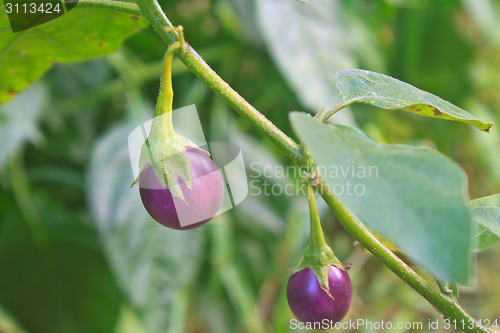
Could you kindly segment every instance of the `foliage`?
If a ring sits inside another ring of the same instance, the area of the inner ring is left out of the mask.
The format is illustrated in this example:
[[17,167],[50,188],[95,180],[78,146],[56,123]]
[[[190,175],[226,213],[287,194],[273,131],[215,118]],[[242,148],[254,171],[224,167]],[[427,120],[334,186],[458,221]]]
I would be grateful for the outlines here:
[[114,12],[108,10],[88,9],[81,9],[69,12],[60,18],[37,27],[14,34],[9,31],[9,23],[5,10],[5,5],[0,5],[0,30],[2,34],[0,41],[0,49],[4,50],[0,54],[0,72],[8,76],[0,81],[0,103],[7,101],[41,76],[53,65],[57,62],[79,61],[105,55],[116,50],[126,37],[139,31],[147,25],[146,21],[142,18]]
[[326,181],[335,195],[343,203],[368,226],[396,244],[400,248],[412,259],[442,279],[466,283],[469,279],[472,227],[467,205],[465,175],[459,167],[447,158],[427,148],[416,148],[404,145],[380,145],[366,137],[361,131],[350,127],[325,125],[303,113],[291,113],[291,120],[296,132],[316,163],[321,177]]
[[430,117],[459,121],[474,125],[480,129],[488,132],[493,123],[485,123],[475,117],[466,111],[436,96],[393,78],[385,75],[368,71],[356,70],[344,70],[336,73],[336,86],[342,96],[342,103],[346,105],[356,102],[368,104],[391,110],[399,109]]
[[[76,8],[61,18],[26,32],[11,48],[4,49],[14,36],[6,26],[3,5],[0,9],[0,85],[3,104],[0,108],[0,302],[0,330],[39,332],[240,332],[289,332],[290,313],[283,288],[287,269],[297,262],[307,240],[307,206],[298,174],[263,137],[229,109],[178,62],[174,62],[174,108],[196,103],[209,140],[238,142],[244,152],[250,184],[250,195],[240,207],[189,236],[160,229],[141,211],[136,189],[128,189],[132,179],[126,149],[126,132],[150,115],[157,95],[161,60],[165,47],[150,27],[138,32],[146,23],[130,19],[130,15],[93,8]],[[484,20],[500,16],[494,1],[336,1],[326,5],[334,7],[336,20],[320,19],[325,2],[312,0],[307,4],[280,1],[162,1],[162,7],[174,23],[184,25],[188,41],[223,78],[286,133],[293,133],[288,117],[289,110],[305,110],[314,113],[324,106],[333,107],[340,98],[334,95],[334,72],[345,67],[358,67],[386,73],[447,99],[485,122],[500,122],[500,78],[498,32]],[[425,146],[451,157],[467,173],[469,197],[476,198],[499,192],[498,159],[499,135],[494,126],[489,135],[459,123],[438,121],[409,113],[383,111],[369,105],[350,105],[350,117],[344,110],[332,118],[354,118],[350,123],[381,144],[405,144],[405,151],[424,151],[409,146]],[[319,207],[326,238],[341,260],[352,263],[351,276],[355,290],[350,317],[375,321],[437,321],[439,314],[371,256],[358,247],[323,205]],[[463,290],[459,299],[480,318],[499,318],[498,245],[478,254],[477,287]],[[22,61],[19,51],[46,44],[46,40],[34,40],[35,32],[69,23],[73,15],[93,16],[76,29],[82,38],[72,32],[75,54],[45,46],[40,57]],[[450,185],[442,193],[454,193],[455,198],[430,202],[437,194],[420,203],[434,207],[444,202],[443,209],[464,208],[463,178],[454,163],[427,148],[425,155],[442,162],[451,174],[438,180]],[[472,201],[473,220],[481,224],[480,249],[493,244],[496,228],[481,222],[481,214],[494,212],[484,200]],[[347,135],[358,144],[381,147],[354,129],[305,122],[300,125],[329,129],[327,136]],[[428,240],[415,233],[426,255],[445,227],[413,214],[415,229],[428,228],[437,231]],[[103,50],[87,39],[94,31],[109,39]],[[299,22],[272,14],[285,7]],[[27,79],[39,81],[12,99],[14,94],[26,87]],[[444,259],[435,255],[429,272]],[[420,165],[404,165],[403,176]],[[383,226],[381,214],[370,227]],[[437,168],[427,181],[439,179]],[[415,252],[398,245],[413,259]],[[320,144],[318,150],[339,150]],[[396,196],[387,185],[381,191]],[[86,61],[78,64],[60,64],[69,61]],[[302,62],[313,57],[322,61]],[[397,177],[388,170],[383,176]],[[446,183],[454,175],[458,181]],[[407,195],[397,199],[407,203]],[[292,177],[282,177],[281,170]]]

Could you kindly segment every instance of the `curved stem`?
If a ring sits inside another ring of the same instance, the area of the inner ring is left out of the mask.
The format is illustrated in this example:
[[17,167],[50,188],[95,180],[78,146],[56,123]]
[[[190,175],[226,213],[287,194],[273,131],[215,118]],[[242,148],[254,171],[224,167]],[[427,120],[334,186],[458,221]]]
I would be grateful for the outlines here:
[[[350,212],[346,207],[339,202],[329,190],[323,181],[318,187],[318,191],[326,202],[336,215],[343,226],[353,237],[404,281],[438,309],[445,317],[465,322],[464,332],[485,333],[490,332],[482,326],[462,308],[454,298],[443,294],[406,264],[372,234],[357,217]],[[311,172],[306,158],[298,145],[251,105],[214,72],[204,60],[198,55],[196,51],[186,44],[186,49],[179,57],[191,72],[207,85],[275,144],[302,170],[306,172]],[[152,25],[165,42],[171,43],[180,39],[175,31],[166,32],[163,27],[173,27],[156,0],[136,0],[143,15]]]
[[173,57],[181,48],[181,42],[175,42],[170,45],[166,50],[162,64],[162,71],[160,87],[159,94],[155,111],[154,116],[163,115],[169,113],[171,114],[173,102],[172,75],[172,63]]
[[141,12],[136,4],[127,2],[110,0],[79,0],[77,7],[88,7],[103,8],[113,10],[120,12],[126,13],[131,15],[140,16],[142,15]]
[[307,192],[308,200],[309,204],[310,216],[310,240],[309,244],[312,248],[321,249],[327,246],[324,236],[320,220],[314,195],[314,191],[312,187],[308,185]]
[[[293,161],[298,163],[303,157],[300,147],[290,138],[250,104],[224,81],[199,55],[191,46],[186,43],[184,52],[178,56],[189,70],[193,73],[203,82],[226,101],[229,105],[249,121],[262,133],[267,137]],[[165,31],[165,27],[174,27],[165,14],[156,0],[136,0],[143,16],[148,20],[155,30],[165,42],[170,43],[180,40],[177,31]]]
[[322,111],[316,114],[315,118],[323,122],[324,122],[329,118],[335,114],[339,111],[348,106],[352,104],[353,104],[353,102],[343,103],[345,102],[340,102],[331,109],[327,111],[322,110]]
[[181,48],[181,42],[173,42],[167,49],[163,58],[161,79],[159,93],[154,114],[155,122],[151,129],[152,135],[160,135],[166,139],[172,137],[175,133],[173,125],[172,112],[173,106],[172,71],[172,63],[173,57]]
[[321,288],[333,299],[333,297],[330,293],[329,282],[329,275],[332,265],[341,269],[348,269],[337,258],[330,247],[326,243],[323,232],[316,204],[313,186],[307,185],[307,193],[310,215],[310,238],[309,243],[304,251],[303,257],[297,266],[293,269],[293,273],[307,268],[312,270],[318,281]]

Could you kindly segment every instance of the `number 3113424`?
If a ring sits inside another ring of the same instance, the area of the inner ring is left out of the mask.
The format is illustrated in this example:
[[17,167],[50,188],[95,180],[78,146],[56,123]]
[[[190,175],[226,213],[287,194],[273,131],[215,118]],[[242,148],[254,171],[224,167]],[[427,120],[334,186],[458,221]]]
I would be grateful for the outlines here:
[[62,10],[59,2],[54,4],[49,2],[45,3],[41,2],[21,3],[22,4],[17,3],[13,3],[7,2],[5,5],[7,14],[13,13],[18,14],[25,14],[46,13],[44,14],[60,13]]

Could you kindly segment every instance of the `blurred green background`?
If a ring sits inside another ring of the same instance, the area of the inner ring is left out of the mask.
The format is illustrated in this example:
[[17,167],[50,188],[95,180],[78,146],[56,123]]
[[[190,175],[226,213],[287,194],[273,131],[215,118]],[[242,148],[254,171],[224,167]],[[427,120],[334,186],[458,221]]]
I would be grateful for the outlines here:
[[[176,60],[174,64],[174,108],[196,104],[208,141],[230,141],[241,145],[250,183],[250,194],[240,206],[218,217],[204,227],[190,232],[168,231],[148,218],[140,202],[137,187],[129,188],[133,178],[128,157],[127,136],[133,128],[151,116],[158,90],[161,59],[166,46],[150,27],[130,38],[115,54],[85,62],[55,65],[47,74],[0,109],[0,332],[82,333],[211,332],[289,332],[292,315],[287,305],[285,293],[287,270],[297,262],[308,241],[308,217],[306,197],[280,191],[300,187],[300,179],[280,176],[280,169],[290,164],[275,148]],[[332,106],[338,99],[333,80],[334,71],[346,68],[363,68],[391,75],[448,100],[484,120],[500,123],[500,2],[495,0],[354,0],[311,0],[307,5],[291,0],[177,0],[160,2],[173,24],[183,24],[187,40],[229,84],[289,135],[293,135],[288,120],[288,111],[303,110],[315,113],[324,106]],[[358,126],[378,142],[429,146],[447,155],[461,165],[469,177],[471,199],[500,192],[500,133],[496,126],[489,135],[467,125],[416,116],[408,113],[381,111],[369,106],[355,106],[336,115],[338,121]],[[321,202],[320,211],[328,242],[341,260],[352,263],[353,302],[346,320],[360,318],[374,322],[427,322],[441,317],[427,302],[358,245]],[[474,285],[461,288],[460,302],[478,319],[500,320],[500,245],[478,255],[477,278]],[[363,327],[355,332],[382,331]]]

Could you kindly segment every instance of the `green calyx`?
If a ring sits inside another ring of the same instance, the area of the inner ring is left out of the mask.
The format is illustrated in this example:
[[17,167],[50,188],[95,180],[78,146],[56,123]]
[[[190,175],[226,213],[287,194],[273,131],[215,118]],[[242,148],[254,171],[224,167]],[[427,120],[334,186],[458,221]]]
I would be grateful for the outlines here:
[[[173,195],[185,201],[184,195],[180,186],[180,182],[185,183],[190,189],[192,184],[191,169],[191,165],[185,149],[186,146],[191,147],[196,147],[196,145],[181,135],[174,132],[166,138],[160,135],[161,139],[157,136],[151,134],[144,143],[141,149],[141,153],[139,163],[139,167],[141,171],[149,164],[153,167],[156,176],[160,183],[169,189]],[[155,120],[153,120],[152,131],[155,126]]]
[[309,185],[308,190],[308,197],[310,213],[310,224],[311,228],[310,237],[310,241],[304,252],[303,256],[295,268],[293,268],[290,274],[300,271],[306,268],[308,268],[312,270],[318,280],[320,286],[329,296],[333,298],[329,290],[329,280],[328,280],[330,269],[332,265],[342,270],[347,271],[351,266],[344,264],[335,256],[333,251],[326,243],[322,229],[317,209],[313,188]]
[[181,182],[186,184],[190,189],[192,184],[191,169],[191,165],[186,152],[186,147],[197,147],[194,143],[175,132],[172,120],[173,91],[172,86],[172,64],[173,56],[178,52],[183,52],[184,46],[184,40],[182,34],[182,27],[173,29],[180,33],[180,40],[170,45],[165,53],[162,65],[162,72],[160,90],[156,106],[150,134],[143,144],[139,161],[139,169],[141,173],[148,164],[152,166],[158,180],[170,190],[173,195],[185,201],[184,195],[180,186]]

